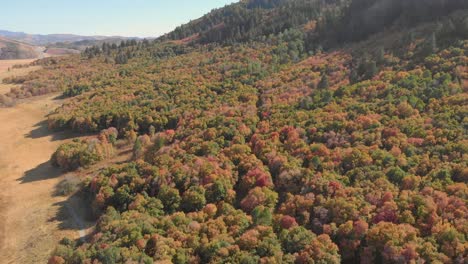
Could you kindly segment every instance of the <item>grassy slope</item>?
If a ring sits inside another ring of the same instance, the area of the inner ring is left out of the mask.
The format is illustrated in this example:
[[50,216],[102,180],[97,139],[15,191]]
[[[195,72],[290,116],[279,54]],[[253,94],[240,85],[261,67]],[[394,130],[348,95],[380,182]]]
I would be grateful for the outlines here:
[[40,57],[40,47],[33,46],[31,45],[1,37],[0,38],[0,59],[32,59]]

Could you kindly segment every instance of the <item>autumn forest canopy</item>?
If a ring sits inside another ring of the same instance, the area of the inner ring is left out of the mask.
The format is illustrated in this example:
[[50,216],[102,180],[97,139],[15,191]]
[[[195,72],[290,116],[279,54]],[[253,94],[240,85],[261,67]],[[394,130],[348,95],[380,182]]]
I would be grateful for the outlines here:
[[[0,98],[0,104],[7,106],[25,98],[56,92],[68,99],[48,116],[48,128],[54,131],[73,131],[86,136],[61,145],[51,158],[53,164],[66,171],[87,170],[80,192],[86,195],[97,222],[94,232],[84,242],[63,238],[48,263],[389,263],[466,263],[468,259],[468,136],[468,1],[459,0],[246,0],[213,11],[155,40],[130,40],[90,47],[80,55],[42,59],[35,63],[43,68],[26,76],[7,78],[4,82],[22,85]],[[113,162],[124,148],[131,153],[124,162]]]

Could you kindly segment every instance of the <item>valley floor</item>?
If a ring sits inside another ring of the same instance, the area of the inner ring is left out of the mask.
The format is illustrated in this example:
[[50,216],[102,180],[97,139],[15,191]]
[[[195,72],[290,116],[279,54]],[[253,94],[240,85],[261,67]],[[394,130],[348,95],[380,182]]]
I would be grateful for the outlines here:
[[62,237],[78,238],[86,233],[84,229],[92,225],[81,218],[81,201],[77,196],[63,197],[55,194],[57,185],[67,177],[73,177],[73,175],[63,175],[60,169],[53,168],[49,162],[49,158],[56,149],[67,137],[63,134],[52,134],[48,131],[45,115],[60,103],[51,95],[37,98],[23,102],[11,108],[0,108],[0,185],[2,189],[0,193],[0,263],[46,263],[57,243]]

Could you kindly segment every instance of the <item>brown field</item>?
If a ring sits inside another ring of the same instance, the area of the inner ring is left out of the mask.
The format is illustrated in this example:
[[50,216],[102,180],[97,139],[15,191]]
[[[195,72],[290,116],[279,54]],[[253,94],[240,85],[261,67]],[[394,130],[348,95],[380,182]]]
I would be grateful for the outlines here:
[[80,52],[81,51],[71,49],[61,48],[49,48],[46,50],[46,54],[50,56],[61,56],[73,54],[79,54]]
[[0,60],[0,76],[3,75],[8,74],[7,71],[7,70],[15,65],[21,65],[30,64],[30,63],[35,61],[35,59],[26,59],[24,60]]
[[[49,162],[50,157],[57,147],[68,137],[64,134],[50,134],[45,124],[45,115],[61,102],[54,99],[57,95],[50,95],[27,100],[11,108],[0,108],[0,180],[0,185],[3,189],[0,193],[0,263],[45,263],[59,240],[63,237],[79,238],[86,234],[86,228],[91,228],[93,224],[82,219],[84,208],[80,198],[76,195],[65,197],[56,195],[56,186],[65,179],[76,179],[73,174],[64,175],[61,171],[51,166]],[[0,79],[9,75],[34,70],[30,68],[6,72],[7,65],[17,64],[18,61],[0,61],[4,71],[0,71]]]
[[29,64],[34,61],[36,60],[34,59],[30,59],[26,60],[0,60],[0,94],[4,94],[10,91],[11,88],[15,87],[15,85],[5,84],[2,83],[2,80],[7,77],[14,76],[20,76],[25,75],[30,72],[40,69],[40,66],[33,66],[25,68],[19,68],[13,69],[14,64],[15,65],[24,65]]

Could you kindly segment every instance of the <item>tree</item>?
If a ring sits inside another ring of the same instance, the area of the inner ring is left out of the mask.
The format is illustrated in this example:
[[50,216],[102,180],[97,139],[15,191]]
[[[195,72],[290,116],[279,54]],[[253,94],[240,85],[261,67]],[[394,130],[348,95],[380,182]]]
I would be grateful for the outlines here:
[[320,89],[328,89],[329,87],[329,82],[327,74],[323,73],[321,79],[318,85],[319,90]]
[[341,257],[338,251],[338,245],[334,244],[328,235],[323,234],[312,240],[310,245],[306,246],[302,251],[300,251],[296,259],[296,263],[303,264],[314,263],[318,263],[337,264],[341,263]]
[[133,130],[129,130],[131,131],[126,132],[125,136],[128,142],[128,144],[132,144],[136,142],[137,136],[136,132]]
[[259,206],[258,206],[251,212],[253,219],[255,225],[259,225],[270,226],[272,222],[272,215],[271,208],[269,208],[261,205]]
[[250,190],[246,197],[241,201],[241,206],[246,212],[250,212],[256,207],[259,205],[263,205],[270,208],[274,208],[277,202],[278,198],[278,194],[272,190],[266,187],[255,187],[254,189]]
[[350,84],[354,84],[358,82],[359,81],[359,77],[356,69],[352,68],[354,69],[351,69],[349,78]]
[[128,57],[127,55],[123,53],[119,53],[115,58],[115,63],[118,64],[124,64],[128,63]]
[[143,155],[143,146],[141,140],[138,138],[137,138],[133,147],[133,158],[136,159],[141,158]]
[[113,247],[107,247],[109,248],[99,250],[98,253],[98,259],[104,264],[109,264],[118,263],[121,259],[120,252],[119,248]]
[[149,128],[149,134],[151,138],[153,138],[156,132],[156,130],[154,126],[152,124]]
[[[381,222],[371,228],[370,228],[366,236],[367,246],[364,250],[365,253],[360,256],[366,258],[373,263],[378,262],[384,263],[403,255],[404,250],[405,251],[413,245],[417,245],[421,242],[417,236],[418,232],[414,227],[406,224],[401,224],[399,225],[387,222]],[[416,254],[412,254],[408,256],[407,261],[416,261],[421,258]]]
[[290,253],[295,253],[300,251],[306,248],[306,246],[310,245],[313,240],[316,237],[315,234],[301,226],[297,226],[287,230],[283,230],[280,234],[280,238],[285,252]]
[[423,43],[422,54],[424,56],[428,56],[437,52],[437,40],[436,33],[434,32],[432,33],[431,33],[430,37],[426,39],[427,40]]
[[380,65],[384,64],[385,62],[385,51],[383,47],[379,47],[376,53],[375,58],[377,64]]
[[433,32],[431,35],[430,39],[429,40],[429,50],[431,53],[435,53],[437,50],[437,43],[436,34]]
[[181,198],[178,190],[174,188],[172,188],[168,186],[163,186],[159,191],[158,196],[157,196],[159,200],[161,200],[164,206],[164,210],[168,213],[172,213],[176,211],[179,207],[180,206]]
[[227,196],[227,190],[225,186],[222,181],[218,180],[217,180],[212,184],[208,186],[207,185],[206,196],[206,200],[210,203],[216,203],[216,202],[224,200]]
[[406,176],[406,172],[404,171],[399,167],[392,167],[387,173],[387,175],[390,181],[396,184],[400,184],[405,176]]
[[289,229],[293,227],[297,226],[297,223],[295,218],[287,215],[281,218],[280,224],[283,229]]
[[366,63],[366,70],[365,75],[366,79],[370,79],[374,77],[378,72],[378,69],[375,61],[373,60],[371,60]]
[[205,206],[206,202],[205,195],[205,189],[201,186],[191,186],[183,195],[182,200],[181,207],[184,211],[189,212],[197,211],[201,209]]

